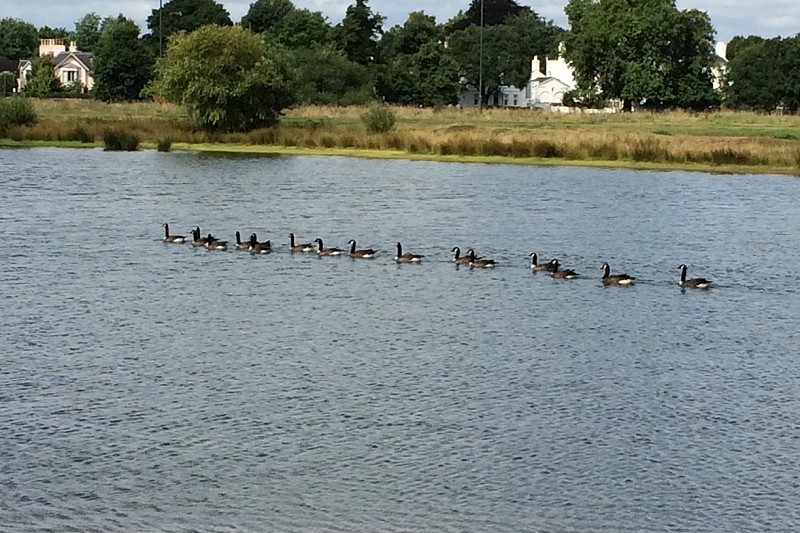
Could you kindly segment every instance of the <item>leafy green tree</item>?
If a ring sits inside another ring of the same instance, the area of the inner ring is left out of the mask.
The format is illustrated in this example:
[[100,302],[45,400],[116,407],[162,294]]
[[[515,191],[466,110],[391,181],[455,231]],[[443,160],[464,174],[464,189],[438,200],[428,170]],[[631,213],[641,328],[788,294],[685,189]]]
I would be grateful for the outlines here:
[[256,33],[262,33],[271,29],[280,24],[288,14],[296,9],[291,0],[257,0],[251,4],[248,11],[241,20],[241,25]]
[[282,20],[280,24],[268,32],[271,38],[284,45],[291,48],[305,48],[328,43],[332,29],[321,12],[312,12],[306,9],[297,9],[288,13]]
[[28,59],[34,57],[39,43],[38,31],[35,26],[19,19],[9,18],[0,19],[0,58],[13,59]]
[[733,108],[763,111],[771,111],[781,106],[790,111],[797,111],[800,107],[800,36],[786,39],[776,38],[765,40],[752,39],[748,46],[740,47],[728,64],[726,95],[726,104]]
[[103,19],[96,13],[92,12],[87,14],[75,23],[75,39],[78,50],[86,52],[93,52],[95,46],[101,35],[101,23]]
[[444,29],[436,23],[435,18],[420,11],[416,11],[409,14],[408,19],[402,26],[398,25],[391,28],[382,36],[379,44],[380,56],[383,61],[388,62],[400,55],[409,55],[417,53],[425,44],[444,40]]
[[57,93],[63,89],[60,81],[56,76],[54,70],[53,59],[51,55],[38,56],[33,60],[31,73],[26,86],[25,91],[28,95],[38,97],[45,97]]
[[152,35],[150,42],[159,46],[166,45],[168,37],[177,32],[182,31],[190,33],[202,26],[212,24],[223,26],[229,26],[233,25],[228,13],[222,5],[214,0],[172,0],[162,5],[161,9],[153,9],[151,15],[147,19],[147,25]]
[[156,76],[149,91],[187,107],[199,123],[207,128],[228,131],[243,131],[277,123],[283,110],[295,102],[294,77],[295,73],[291,65],[292,57],[286,50],[276,46],[267,46],[262,37],[242,27],[207,25],[189,34],[180,33],[172,35],[165,55],[156,61]]
[[13,94],[16,87],[16,83],[17,79],[15,74],[12,72],[5,71],[0,73],[0,96],[4,97]]
[[352,105],[366,103],[373,98],[373,80],[369,67],[349,61],[341,50],[336,49],[329,45],[320,45],[310,48],[299,48],[294,50],[295,62],[298,66],[298,101],[305,104],[328,105]]
[[139,99],[142,91],[150,79],[153,56],[139,38],[140,28],[131,20],[120,16],[104,24],[104,29],[96,45],[94,55],[94,97],[104,101],[127,101]]
[[763,44],[765,40],[763,37],[757,36],[734,36],[727,45],[726,53],[728,61],[734,60],[738,52],[750,46]]
[[[471,0],[470,6],[466,12],[461,16],[457,17],[451,22],[447,26],[448,33],[464,30],[473,25],[476,26],[481,26],[481,18],[483,18],[483,26],[488,27],[505,24],[507,20],[513,17],[524,14],[535,14],[531,8],[526,6],[520,6],[515,0]],[[483,8],[483,17],[481,17],[481,8]]]
[[376,83],[376,91],[388,102],[409,105],[438,106],[457,103],[461,85],[459,81],[459,66],[440,42],[429,42],[422,45],[416,53],[399,55],[379,74]]
[[634,102],[656,108],[679,106],[702,108],[712,104],[716,98],[712,86],[712,68],[714,64],[713,36],[714,32],[707,14],[696,10],[678,11],[673,0],[571,0],[565,9],[572,29],[565,36],[567,60],[574,66],[579,87],[588,91],[599,88],[607,98],[623,99],[623,110],[630,110]]
[[459,68],[460,75],[464,86],[479,89],[482,75],[483,87],[482,101],[487,102],[501,85],[513,85],[517,87],[524,87],[530,79],[531,59],[536,55],[543,57],[556,52],[558,37],[563,30],[533,13],[524,12],[507,20],[505,24],[494,25],[483,29],[483,69],[480,68],[481,44],[481,29],[473,25],[462,31],[458,31],[451,36],[448,49]]
[[38,29],[38,35],[40,39],[68,39],[72,38],[72,33],[64,27],[51,28],[48,26],[44,26]]
[[342,22],[334,28],[333,33],[334,40],[350,60],[365,65],[374,63],[376,59],[378,38],[382,33],[383,16],[373,13],[367,4],[367,0],[356,0],[354,4],[350,5]]

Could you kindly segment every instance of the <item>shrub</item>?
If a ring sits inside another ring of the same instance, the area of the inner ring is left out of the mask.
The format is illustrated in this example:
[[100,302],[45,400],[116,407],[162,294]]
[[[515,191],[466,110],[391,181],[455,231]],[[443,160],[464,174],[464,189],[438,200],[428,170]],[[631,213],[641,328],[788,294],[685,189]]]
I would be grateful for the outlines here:
[[396,121],[396,114],[392,109],[387,106],[379,104],[373,104],[361,115],[361,119],[369,133],[386,133],[390,131],[394,128]]
[[33,104],[29,99],[20,97],[0,98],[0,134],[5,134],[9,127],[16,126],[31,126],[37,123],[38,119]]
[[558,158],[563,157],[563,152],[561,148],[553,142],[545,140],[536,140],[533,144],[531,152],[535,157],[546,158]]
[[170,152],[172,142],[170,138],[161,138],[157,140],[157,152]]
[[135,134],[117,129],[109,128],[104,131],[103,139],[106,151],[135,151],[138,149],[139,139]]
[[94,135],[89,131],[81,124],[76,124],[71,133],[71,140],[75,140],[84,143],[94,143]]
[[631,149],[630,154],[633,161],[640,162],[653,162],[664,161],[667,157],[667,152],[656,139],[640,139],[633,142]]

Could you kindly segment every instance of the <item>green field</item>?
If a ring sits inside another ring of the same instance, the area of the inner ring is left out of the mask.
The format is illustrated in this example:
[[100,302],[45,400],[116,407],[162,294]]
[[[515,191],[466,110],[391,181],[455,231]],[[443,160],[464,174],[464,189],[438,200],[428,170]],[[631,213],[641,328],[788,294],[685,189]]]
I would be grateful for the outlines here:
[[800,117],[725,111],[704,113],[679,112],[612,114],[560,114],[522,109],[491,109],[480,113],[475,110],[395,108],[398,120],[392,133],[368,135],[360,118],[364,107],[305,107],[289,110],[279,126],[246,133],[219,134],[196,129],[184,111],[175,105],[154,103],[107,104],[92,100],[35,100],[39,121],[36,126],[11,128],[1,145],[29,145],[102,146],[103,131],[115,127],[138,135],[144,148],[152,147],[161,139],[171,139],[174,149],[188,149],[329,154],[370,157],[638,168],[679,169],[727,172],[800,174]]

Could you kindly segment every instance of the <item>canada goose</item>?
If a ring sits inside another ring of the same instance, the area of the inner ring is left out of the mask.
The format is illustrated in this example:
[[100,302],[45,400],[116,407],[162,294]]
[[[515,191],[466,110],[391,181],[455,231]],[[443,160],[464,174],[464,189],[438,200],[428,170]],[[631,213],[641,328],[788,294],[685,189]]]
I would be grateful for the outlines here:
[[307,243],[295,244],[295,235],[292,233],[289,234],[290,242],[290,252],[311,252],[315,249],[312,243]]
[[193,237],[193,247],[206,247],[209,240],[214,241],[218,240],[210,234],[206,237],[201,237],[201,232],[199,227],[197,227],[192,231]]
[[258,242],[256,233],[251,233],[248,245],[248,249],[251,254],[263,254],[270,253],[272,250],[271,241]]
[[209,250],[221,251],[225,251],[228,249],[228,245],[227,241],[221,241],[215,238],[209,233],[206,238],[206,242],[205,247]]
[[626,274],[620,274],[610,275],[610,267],[607,263],[603,263],[601,267],[603,271],[602,282],[606,285],[610,285],[614,284],[619,285],[628,285],[633,284],[635,278],[630,276]]
[[451,250],[454,254],[453,261],[456,265],[469,264],[470,260],[469,255],[460,256],[460,247],[455,247]]
[[679,285],[682,287],[705,289],[711,285],[712,281],[701,278],[686,279],[687,268],[685,264],[682,264],[678,267],[680,271],[680,280]]
[[250,246],[250,242],[246,241],[243,242],[241,239],[241,235],[239,231],[235,231],[236,243],[236,249],[239,250],[249,250]]
[[474,268],[492,268],[496,266],[495,261],[490,259],[476,258],[474,250],[471,247],[467,252],[467,256],[469,259],[469,265]]
[[366,259],[374,257],[376,251],[372,249],[366,249],[356,250],[356,242],[353,238],[349,242],[350,246],[350,256],[354,258],[364,258]]
[[165,235],[164,242],[168,243],[172,243],[181,244],[185,243],[186,239],[184,235],[170,235],[169,231],[169,227],[168,223],[164,223],[163,226],[165,229]]
[[412,254],[408,253],[404,254],[402,252],[402,247],[400,241],[397,244],[397,254],[394,259],[398,263],[418,263],[422,261],[423,255]]
[[555,279],[573,279],[579,276],[579,274],[572,270],[568,269],[563,270],[559,270],[559,263],[557,259],[552,259],[550,263],[552,264],[552,270],[551,277]]
[[532,271],[552,271],[553,266],[552,262],[541,264],[538,263],[538,257],[536,252],[532,252],[529,256],[531,260],[531,265],[530,267]]
[[340,249],[336,248],[324,248],[322,238],[318,238],[314,240],[318,244],[317,255],[320,256],[337,256],[342,254],[344,252]]

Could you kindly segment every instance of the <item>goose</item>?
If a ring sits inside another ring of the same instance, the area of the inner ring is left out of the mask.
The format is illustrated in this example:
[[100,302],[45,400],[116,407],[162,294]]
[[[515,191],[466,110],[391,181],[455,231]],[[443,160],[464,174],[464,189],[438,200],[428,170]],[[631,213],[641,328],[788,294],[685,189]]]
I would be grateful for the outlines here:
[[356,250],[356,242],[353,238],[349,242],[350,246],[350,256],[353,258],[365,258],[363,259],[373,258],[376,252],[375,250],[371,249],[366,249]]
[[209,250],[221,251],[225,251],[228,249],[228,245],[227,241],[221,241],[215,238],[209,233],[206,238],[206,242],[205,247]]
[[473,249],[471,247],[467,252],[467,256],[469,259],[469,263],[470,267],[475,268],[492,268],[496,266],[495,261],[490,259],[477,258]]
[[629,285],[633,284],[635,278],[630,276],[626,274],[620,274],[610,275],[610,267],[607,263],[603,263],[601,268],[604,272],[602,278],[602,282],[606,285]]
[[402,252],[402,246],[399,241],[397,244],[397,254],[394,259],[398,263],[418,263],[422,261],[423,255],[412,254],[408,253],[404,254]]
[[307,243],[295,244],[295,235],[292,233],[289,234],[290,242],[290,252],[311,252],[315,249],[312,243]]
[[193,238],[193,247],[206,247],[209,240],[214,241],[218,240],[209,233],[208,238],[201,236],[200,228],[196,226],[196,228],[192,230]]
[[271,241],[258,242],[256,233],[251,233],[248,245],[248,249],[251,254],[263,254],[270,253],[272,250]]
[[318,238],[314,240],[318,245],[317,256],[337,256],[342,254],[344,252],[340,249],[336,248],[324,248],[322,238]]
[[532,271],[552,271],[553,266],[552,262],[540,264],[538,262],[538,257],[536,252],[532,252],[529,256],[531,260],[531,265],[530,267]]
[[235,231],[236,242],[236,246],[237,250],[249,250],[250,246],[250,242],[248,241],[244,241],[244,243],[241,239],[241,235],[239,231]]
[[712,281],[701,278],[686,279],[687,268],[685,264],[682,264],[678,267],[680,271],[680,280],[679,285],[684,288],[691,288],[706,289],[711,285]]
[[169,243],[184,244],[187,238],[183,235],[170,235],[169,231],[169,227],[168,223],[164,223],[163,226],[165,229],[165,235],[164,242]]
[[552,270],[551,277],[555,279],[573,279],[579,276],[579,274],[572,270],[568,269],[563,270],[559,270],[559,261],[556,259],[552,259],[550,263],[552,264]]
[[452,261],[457,265],[465,264],[469,264],[470,259],[468,255],[460,256],[460,248],[456,246],[451,251],[455,254]]

